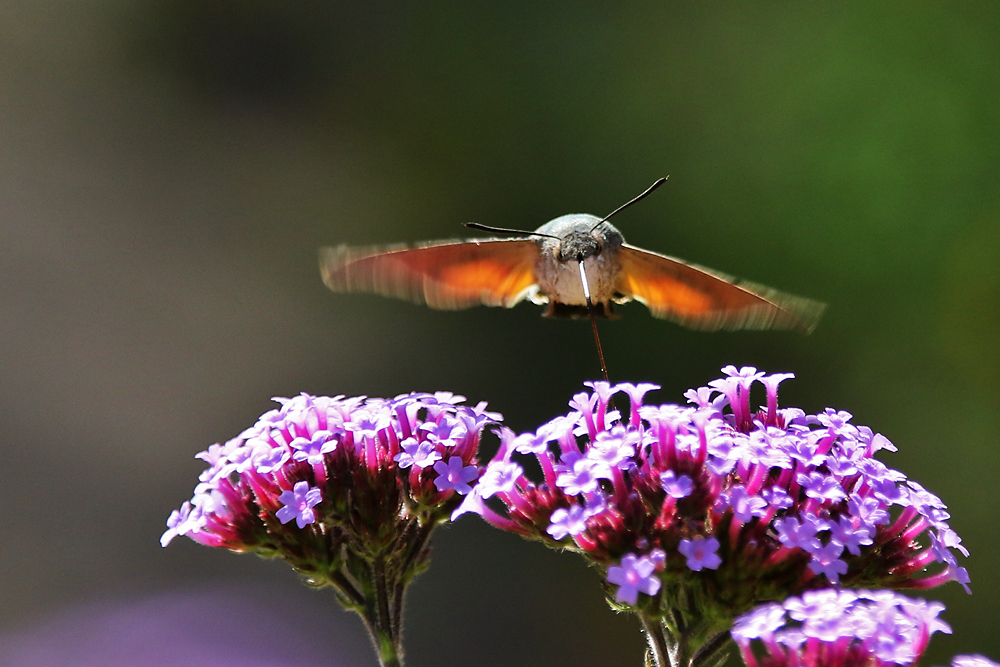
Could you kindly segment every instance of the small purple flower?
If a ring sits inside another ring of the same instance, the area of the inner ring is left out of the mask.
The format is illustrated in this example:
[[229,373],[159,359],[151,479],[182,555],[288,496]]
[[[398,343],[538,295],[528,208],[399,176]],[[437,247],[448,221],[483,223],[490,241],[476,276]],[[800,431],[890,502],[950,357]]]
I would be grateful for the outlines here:
[[751,496],[744,487],[734,487],[729,495],[729,505],[737,519],[744,522],[749,522],[753,517],[763,517],[768,506],[767,500],[759,496]]
[[582,457],[574,461],[569,469],[559,474],[556,483],[568,496],[591,493],[597,490],[600,478],[610,477],[607,466]]
[[776,422],[777,410],[777,394],[778,386],[783,380],[794,378],[794,374],[790,373],[777,373],[779,374],[766,375],[759,379],[765,387],[766,392],[767,410],[767,418],[769,424]]
[[829,473],[838,478],[848,478],[854,475],[858,472],[855,462],[849,458],[843,457],[835,457],[825,461]]
[[709,387],[701,387],[696,389],[692,388],[685,391],[683,395],[688,402],[698,407],[705,408],[712,407],[713,403],[712,394],[717,392]]
[[426,440],[422,442],[418,442],[416,438],[412,437],[403,441],[400,445],[402,451],[394,457],[400,468],[407,468],[413,466],[419,469],[430,466],[435,462],[441,460],[441,456],[436,449],[434,443]]
[[853,496],[847,501],[847,507],[850,514],[858,519],[864,524],[872,526],[885,525],[889,523],[890,519],[889,513],[885,507],[879,503],[878,499],[871,497],[864,498]]
[[574,395],[568,406],[581,414],[588,415],[592,413],[598,401],[598,394],[589,395],[585,392],[581,392]]
[[255,459],[255,468],[257,472],[263,475],[268,475],[282,468],[292,457],[291,452],[285,447],[272,447],[259,452]]
[[636,384],[628,383],[619,383],[616,388],[621,391],[627,394],[631,403],[637,411],[642,405],[644,397],[646,393],[660,389],[660,386],[652,383],[640,383]]
[[696,536],[692,539],[682,539],[678,547],[678,551],[687,558],[687,567],[693,571],[700,571],[704,569],[717,569],[722,562],[717,553],[719,546],[718,540],[713,537]]
[[667,470],[660,474],[660,482],[663,489],[669,496],[678,499],[686,497],[692,493],[694,486],[690,477],[684,474],[678,475],[672,470]]
[[616,386],[616,390],[627,394],[629,398],[630,408],[630,424],[638,424],[640,412],[645,394],[650,391],[659,390],[661,386],[650,383],[641,383],[637,384],[627,383],[621,383]]
[[521,466],[513,462],[501,460],[489,464],[476,486],[482,498],[489,498],[496,493],[512,491],[517,481],[523,472]]
[[847,549],[850,554],[860,556],[860,546],[872,545],[871,529],[867,526],[861,525],[859,521],[848,516],[841,516],[836,523],[830,522],[831,538],[832,542],[836,543]]
[[243,441],[239,438],[227,441],[223,446],[217,443],[210,446],[204,451],[195,455],[195,458],[200,459],[213,466],[220,461],[226,460],[230,454],[241,446]]
[[777,519],[774,523],[778,538],[782,544],[789,547],[802,549],[809,552],[820,547],[821,543],[816,536],[819,531],[826,528],[826,522],[811,516],[803,516],[802,520],[792,517]]
[[650,596],[654,595],[659,591],[661,584],[660,580],[655,574],[655,563],[648,557],[638,558],[635,554],[631,553],[623,557],[619,565],[608,567],[607,582],[620,586],[615,595],[618,601],[633,606],[637,603],[639,592]]
[[189,521],[193,508],[190,502],[185,501],[181,506],[179,510],[173,510],[166,523],[168,530],[163,533],[160,540],[161,546],[167,546],[172,539],[178,535],[182,535],[189,531],[191,527]]
[[610,385],[607,381],[588,381],[583,384],[592,388],[596,397],[598,398],[598,407],[607,405],[614,393],[618,392],[618,387]]
[[460,395],[447,391],[438,391],[434,393],[433,398],[437,403],[445,403],[455,405],[462,403],[466,400],[465,396]]
[[846,498],[846,494],[837,479],[821,472],[813,472],[807,475],[803,474],[798,475],[798,483],[805,489],[807,496],[822,502],[826,501],[834,503]]
[[420,427],[420,431],[425,434],[428,440],[433,443],[441,443],[445,445],[452,445],[452,441],[462,437],[462,428],[457,421],[444,416],[439,423],[426,423]]
[[586,523],[588,515],[585,507],[578,505],[572,505],[569,509],[563,508],[559,508],[553,513],[550,526],[545,531],[556,540],[561,540],[568,535],[573,536],[580,534],[586,529]]
[[302,437],[294,438],[289,445],[294,452],[291,457],[298,461],[305,461],[311,465],[317,465],[322,462],[324,455],[334,451],[338,444],[329,431],[322,430],[314,433],[308,438]]
[[546,450],[549,442],[549,433],[540,431],[539,433],[525,433],[517,436],[513,442],[513,447],[515,451],[521,454],[538,454]]
[[956,549],[966,557],[969,557],[969,551],[961,544],[962,540],[955,531],[949,528],[945,528],[939,532],[938,536],[940,544],[945,548]]
[[473,488],[468,484],[479,476],[478,468],[472,465],[466,466],[461,457],[452,456],[447,463],[439,461],[434,464],[434,469],[439,475],[434,482],[438,491],[442,492],[453,489],[458,493],[464,495],[469,493]]
[[276,516],[282,524],[287,523],[294,518],[299,529],[316,521],[315,513],[312,508],[319,504],[322,500],[321,489],[310,487],[306,481],[299,481],[294,485],[293,489],[282,492],[278,499],[284,506],[276,512]]
[[634,433],[628,433],[622,426],[612,430],[600,433],[595,443],[588,451],[587,456],[590,460],[604,464],[609,468],[620,468],[630,460],[635,454],[635,446],[637,439]]
[[765,377],[765,373],[757,370],[755,367],[749,366],[742,367],[738,369],[733,365],[729,364],[721,369],[724,374],[730,377],[739,379],[744,381],[743,386],[748,388],[753,381],[760,380]]
[[794,502],[786,489],[775,487],[762,489],[761,496],[769,505],[778,509],[787,509],[793,506]]
[[848,567],[846,562],[839,558],[844,550],[843,546],[832,540],[818,549],[813,549],[811,553],[813,558],[809,565],[809,569],[817,575],[822,574],[833,584],[839,583],[839,576],[846,574]]
[[344,422],[344,429],[353,435],[356,448],[360,451],[365,441],[376,441],[378,432],[390,425],[390,415],[381,410],[376,406],[367,406],[352,413],[350,421]]

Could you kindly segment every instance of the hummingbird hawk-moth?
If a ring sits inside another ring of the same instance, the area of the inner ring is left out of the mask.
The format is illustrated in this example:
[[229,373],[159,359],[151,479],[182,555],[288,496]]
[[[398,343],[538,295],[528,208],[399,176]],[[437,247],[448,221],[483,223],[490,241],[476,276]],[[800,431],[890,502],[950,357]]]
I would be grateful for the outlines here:
[[[414,246],[330,247],[320,249],[320,265],[324,283],[334,292],[366,292],[422,303],[434,309],[455,310],[481,305],[509,308],[526,299],[537,304],[547,304],[545,317],[612,317],[612,305],[634,300],[645,304],[655,317],[671,320],[687,327],[704,330],[735,329],[794,329],[808,334],[816,325],[826,305],[735,278],[713,270],[627,244],[620,231],[604,219],[588,214],[571,214],[555,218],[524,237],[437,241]],[[515,231],[470,224],[474,228],[506,232]]]

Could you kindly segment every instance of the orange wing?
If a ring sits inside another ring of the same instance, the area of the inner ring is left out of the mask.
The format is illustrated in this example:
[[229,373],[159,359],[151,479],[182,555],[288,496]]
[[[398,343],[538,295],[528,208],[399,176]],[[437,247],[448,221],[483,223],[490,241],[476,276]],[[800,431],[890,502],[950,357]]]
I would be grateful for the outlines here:
[[622,295],[621,301],[635,299],[647,305],[654,316],[671,320],[688,327],[705,330],[734,329],[794,329],[808,334],[815,327],[825,308],[825,304],[804,298],[786,294],[770,288],[740,280],[712,270],[686,263],[680,260],[626,245],[621,248],[622,266],[617,288]]
[[422,303],[436,309],[453,310],[479,305],[511,307],[526,297],[536,283],[534,267],[539,247],[532,241],[523,239],[437,242],[418,247],[390,246],[359,248],[340,246],[320,249],[320,266],[324,283],[334,292],[365,292]]

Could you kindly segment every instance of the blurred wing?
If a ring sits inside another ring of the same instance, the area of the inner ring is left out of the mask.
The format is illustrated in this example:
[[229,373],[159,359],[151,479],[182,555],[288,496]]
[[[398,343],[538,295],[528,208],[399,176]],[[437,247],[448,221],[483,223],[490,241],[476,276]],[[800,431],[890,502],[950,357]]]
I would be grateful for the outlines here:
[[825,304],[805,298],[789,295],[767,287],[740,280],[712,270],[686,263],[680,260],[625,245],[621,248],[622,268],[617,287],[624,300],[635,299],[647,305],[654,316],[674,321],[690,328],[706,330],[765,329],[794,329],[807,334],[814,329],[825,308]]
[[436,309],[454,310],[479,305],[511,307],[527,296],[536,283],[534,268],[539,249],[534,241],[522,239],[473,241],[451,241],[434,243],[419,247],[361,247],[338,246],[320,249],[320,267],[324,283],[335,292],[367,292],[424,304]]

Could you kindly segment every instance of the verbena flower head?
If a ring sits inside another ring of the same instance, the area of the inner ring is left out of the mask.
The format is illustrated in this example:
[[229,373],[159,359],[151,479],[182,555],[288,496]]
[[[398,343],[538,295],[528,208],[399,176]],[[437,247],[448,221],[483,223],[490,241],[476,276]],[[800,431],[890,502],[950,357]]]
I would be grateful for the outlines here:
[[885,665],[912,666],[923,654],[933,632],[951,633],[949,626],[937,617],[944,608],[942,604],[909,598],[889,591],[818,590],[804,593],[801,597],[788,598],[781,604],[766,604],[737,619],[731,632],[748,667],[878,667]]
[[352,557],[367,560],[378,557],[403,568],[410,577],[426,556],[426,537],[434,526],[447,519],[479,474],[476,457],[483,427],[500,419],[500,415],[485,411],[485,403],[472,407],[461,405],[465,398],[441,391],[436,394],[413,393],[392,399],[328,397],[304,394],[290,399],[275,398],[281,406],[262,415],[254,426],[222,445],[215,444],[197,456],[209,464],[195,489],[194,497],[171,515],[161,541],[164,546],[179,534],[208,546],[283,558],[318,584],[329,583]]
[[[724,377],[685,394],[691,405],[645,405],[643,396],[656,385],[590,383],[593,391],[574,395],[569,413],[520,436],[501,428],[501,448],[455,515],[473,511],[495,526],[558,548],[576,551],[607,574],[606,588],[613,603],[656,619],[678,618],[723,632],[733,617],[766,600],[778,600],[818,587],[927,588],[955,578],[964,585],[969,580],[953,551],[968,555],[947,523],[947,509],[937,497],[873,457],[881,450],[895,451],[888,439],[852,422],[850,414],[830,409],[812,416],[796,408],[778,409],[777,388],[790,374],[766,375],[751,368],[724,367]],[[765,408],[751,410],[750,389],[759,382],[764,387]],[[624,417],[611,407],[612,395],[627,394],[629,413]],[[533,482],[523,468],[528,456],[537,460],[542,478]]]

